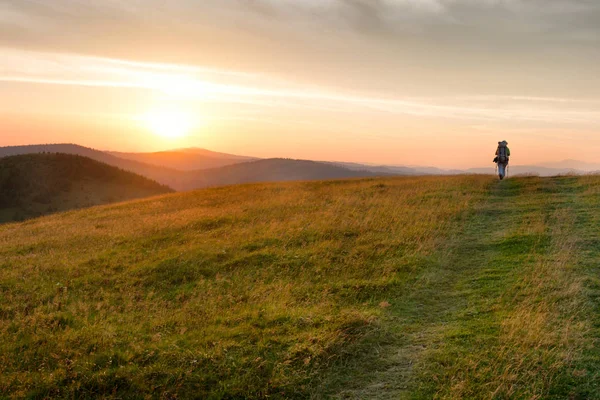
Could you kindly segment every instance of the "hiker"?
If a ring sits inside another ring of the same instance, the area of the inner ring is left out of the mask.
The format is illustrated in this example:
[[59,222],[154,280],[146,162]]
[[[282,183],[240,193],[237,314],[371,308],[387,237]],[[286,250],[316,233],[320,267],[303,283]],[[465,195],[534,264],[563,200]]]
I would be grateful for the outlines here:
[[510,155],[510,150],[507,145],[509,144],[505,141],[501,141],[503,142],[498,142],[498,147],[495,154],[496,156],[494,161],[497,165],[498,175],[500,180],[503,180],[506,175],[506,172],[509,161]]

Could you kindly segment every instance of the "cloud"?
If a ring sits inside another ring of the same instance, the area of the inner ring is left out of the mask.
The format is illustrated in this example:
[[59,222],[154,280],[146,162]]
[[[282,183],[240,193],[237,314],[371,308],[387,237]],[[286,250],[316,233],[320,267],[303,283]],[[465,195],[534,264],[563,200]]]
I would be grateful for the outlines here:
[[72,26],[82,28],[96,24],[112,26],[131,22],[135,26],[149,25],[154,28],[169,27],[179,24],[190,26],[208,23],[215,20],[229,28],[238,23],[253,24],[257,22],[275,27],[290,24],[294,26],[319,25],[324,28],[343,29],[355,29],[363,33],[412,31],[417,27],[420,31],[440,35],[439,26],[444,26],[449,34],[456,34],[455,27],[471,27],[475,33],[523,33],[530,34],[535,31],[555,37],[577,38],[584,32],[600,32],[600,4],[594,0],[204,0],[200,2],[192,0],[165,1],[159,0],[131,0],[126,2],[111,0],[58,0],[48,1],[26,0],[4,0],[0,5],[0,19],[4,21],[29,19],[31,28],[38,23],[55,24],[55,29],[61,26],[67,32],[63,23],[68,21]]
[[515,96],[562,97],[595,97],[600,95],[600,82],[595,78],[600,56],[600,4],[595,0],[196,0],[51,0],[0,0],[0,46],[50,52],[67,52],[118,59],[193,64],[228,70],[232,69],[279,77],[294,81],[382,95],[422,96],[482,94]]
[[331,24],[336,21],[344,26],[365,31],[379,32],[383,30],[397,32],[411,30],[418,26],[422,33],[439,24],[448,27],[467,26],[497,33],[530,33],[536,30],[560,35],[575,31],[590,31],[599,32],[600,4],[593,0],[323,0],[319,1],[311,0],[238,0],[238,1],[220,1],[220,9],[228,9],[233,12],[251,12],[268,19],[274,16],[287,19],[292,22],[308,18],[315,23]]
[[311,108],[325,112],[345,112],[380,113],[435,118],[445,118],[486,121],[530,121],[547,123],[600,124],[599,100],[513,96],[460,96],[425,98],[397,97],[374,97],[369,95],[338,91],[327,87],[307,86],[275,79],[266,76],[201,67],[137,62],[123,60],[57,53],[44,53],[18,50],[2,49],[0,60],[0,82],[16,82],[74,86],[109,87],[149,90],[193,101],[243,103],[262,107],[297,108]]

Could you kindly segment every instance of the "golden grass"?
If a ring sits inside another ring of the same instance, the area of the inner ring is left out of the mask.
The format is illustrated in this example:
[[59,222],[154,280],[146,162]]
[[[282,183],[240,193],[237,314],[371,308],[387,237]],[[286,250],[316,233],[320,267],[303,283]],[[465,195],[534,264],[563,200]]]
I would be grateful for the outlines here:
[[0,225],[0,391],[9,397],[202,398],[314,398],[583,399],[600,397],[600,346],[600,281],[597,260],[600,255],[600,177],[517,178],[497,183],[487,176],[380,179],[253,185],[197,191],[67,213],[18,224]]
[[459,218],[482,198],[490,177],[450,177],[446,178],[412,178],[254,185],[215,189],[166,196],[56,215],[18,224],[0,225],[0,282],[2,301],[0,311],[0,391],[13,397],[30,396],[179,396],[222,397],[303,396],[349,347],[378,328],[378,322],[390,309],[379,305],[388,299],[395,284],[421,272],[421,259],[433,253],[452,232]]

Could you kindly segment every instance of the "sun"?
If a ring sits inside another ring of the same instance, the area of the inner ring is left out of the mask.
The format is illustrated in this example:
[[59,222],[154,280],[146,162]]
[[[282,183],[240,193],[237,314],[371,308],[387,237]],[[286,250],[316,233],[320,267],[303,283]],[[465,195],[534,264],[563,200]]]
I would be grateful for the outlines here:
[[141,119],[146,128],[148,129],[156,135],[166,139],[180,139],[188,135],[193,128],[194,122],[191,114],[177,110],[156,110],[144,114]]

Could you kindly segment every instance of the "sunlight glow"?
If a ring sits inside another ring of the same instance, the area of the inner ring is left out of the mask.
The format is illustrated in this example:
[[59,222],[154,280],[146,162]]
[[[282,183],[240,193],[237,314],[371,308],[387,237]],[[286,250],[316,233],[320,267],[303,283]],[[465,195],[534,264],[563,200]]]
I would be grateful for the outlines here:
[[195,125],[191,114],[177,110],[158,110],[146,113],[141,119],[146,128],[155,134],[163,138],[170,139],[180,139],[188,135]]

